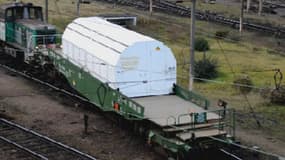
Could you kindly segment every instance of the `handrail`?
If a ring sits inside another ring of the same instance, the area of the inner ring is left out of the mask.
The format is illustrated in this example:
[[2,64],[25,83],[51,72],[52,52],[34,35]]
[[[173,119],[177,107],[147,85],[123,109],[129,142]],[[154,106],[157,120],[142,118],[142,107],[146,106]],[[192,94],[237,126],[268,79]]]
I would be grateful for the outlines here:
[[[31,47],[31,43],[33,39],[33,38],[40,37],[51,37],[53,36],[58,38],[59,36],[61,39],[62,35],[63,34],[58,34],[57,32],[57,34],[41,35],[30,35],[28,39],[27,40],[27,44],[26,48],[28,49],[32,49]],[[20,34],[22,36],[23,33],[15,29],[8,27],[7,26],[6,30],[12,32],[17,33],[15,34]],[[7,36],[10,38],[14,40],[16,40],[16,36]],[[45,40],[44,38],[43,40]]]
[[191,124],[193,121],[192,122],[192,117],[190,116],[191,112],[190,114],[186,113],[188,114],[182,114],[178,115],[178,124],[180,124],[180,121],[181,117],[186,117],[187,116],[188,117],[189,115]]
[[49,35],[32,35],[28,38],[27,45],[27,51],[25,52],[30,53],[31,49],[33,52],[34,48],[32,48],[37,46],[32,46],[32,41],[33,43],[34,38],[40,37],[43,38],[43,45],[46,45],[46,40],[45,42],[46,38],[43,37],[54,37],[58,38],[59,36],[61,39],[62,34],[51,34]]
[[169,116],[167,119],[167,125],[170,126],[169,123],[169,119],[174,119],[174,125],[176,125],[176,118],[173,116]]
[[197,105],[204,108],[206,110],[207,110],[210,104],[209,100],[208,100],[204,97],[198,94],[191,91],[185,89],[175,84],[173,88],[174,91],[176,95],[180,97]]
[[140,104],[129,98],[122,93],[117,90],[115,90],[109,87],[113,92],[115,92],[117,97],[120,97],[121,102],[118,103],[123,104],[126,110],[125,111],[127,115],[136,115],[138,117],[139,115],[139,118],[143,118],[144,116],[144,107],[140,105]]
[[[191,117],[190,118],[189,123],[184,123],[192,125],[191,130],[195,130],[197,124],[200,124],[198,121],[197,123],[197,117],[195,117],[199,114],[206,114],[205,120],[206,121],[201,123],[202,124],[206,124],[208,123],[207,116],[208,113],[212,113],[217,114],[218,118],[218,122],[215,122],[219,124],[213,125],[214,126],[220,131],[226,130],[230,131],[228,133],[234,137],[235,137],[235,110],[233,109],[218,109],[214,110],[208,110],[204,112],[196,113],[182,114],[177,116],[177,118],[175,116],[171,116],[167,118],[167,125],[174,128],[178,128],[175,125],[181,125],[181,118],[187,116]],[[177,119],[177,123],[173,124],[173,125],[169,125],[168,122],[170,118],[175,120]],[[228,116],[224,117],[224,113],[228,114]]]

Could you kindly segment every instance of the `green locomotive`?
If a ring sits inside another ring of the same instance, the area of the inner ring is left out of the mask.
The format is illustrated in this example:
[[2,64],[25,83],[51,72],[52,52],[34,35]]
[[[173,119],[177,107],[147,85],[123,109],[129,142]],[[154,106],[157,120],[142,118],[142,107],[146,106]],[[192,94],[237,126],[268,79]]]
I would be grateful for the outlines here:
[[43,20],[42,7],[38,6],[35,6],[31,3],[11,3],[7,4],[0,5],[0,41],[2,48],[4,52],[16,58],[18,58],[27,62],[33,58],[33,52],[32,48],[35,48],[35,46],[55,44],[56,39],[54,34],[56,34],[56,30],[55,26],[48,24]]

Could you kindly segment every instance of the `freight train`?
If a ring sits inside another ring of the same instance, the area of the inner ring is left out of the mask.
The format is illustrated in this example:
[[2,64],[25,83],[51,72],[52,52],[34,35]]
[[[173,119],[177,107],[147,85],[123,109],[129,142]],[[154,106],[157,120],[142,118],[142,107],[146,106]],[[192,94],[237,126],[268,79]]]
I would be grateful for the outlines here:
[[209,110],[209,101],[205,98],[176,84],[176,60],[171,50],[161,42],[149,37],[124,28],[97,17],[77,18],[67,26],[62,36],[57,36],[55,27],[43,21],[41,7],[23,3],[14,3],[0,6],[1,44],[3,51],[8,54],[29,64],[37,58],[44,64],[51,63],[57,71],[64,75],[70,86],[101,110],[112,116],[117,120],[125,124],[136,133],[144,136],[149,144],[163,149],[171,157],[187,158],[192,151],[209,148],[217,146],[212,137],[228,140],[234,126],[234,120],[227,114],[231,112],[225,109],[217,110]]

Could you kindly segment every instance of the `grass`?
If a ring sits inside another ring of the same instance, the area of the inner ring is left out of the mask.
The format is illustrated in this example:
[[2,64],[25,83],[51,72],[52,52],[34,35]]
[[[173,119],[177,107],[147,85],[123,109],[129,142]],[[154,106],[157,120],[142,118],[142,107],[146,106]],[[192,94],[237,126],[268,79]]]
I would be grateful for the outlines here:
[[[218,69],[219,77],[213,80],[222,82],[221,83],[201,82],[197,82],[194,87],[196,91],[201,93],[210,99],[213,106],[219,98],[228,102],[230,107],[235,108],[241,112],[249,113],[249,108],[243,97],[230,85],[236,76],[249,76],[252,80],[255,86],[260,87],[273,87],[274,83],[273,78],[274,72],[268,70],[278,68],[285,72],[285,60],[284,53],[276,43],[277,39],[273,36],[265,36],[257,33],[245,31],[240,38],[237,31],[227,27],[201,21],[197,21],[197,36],[205,37],[209,41],[211,49],[207,53],[208,56],[218,60]],[[178,83],[183,86],[187,87],[188,83],[189,41],[190,30],[189,29],[190,20],[187,18],[179,18],[175,16],[158,13],[154,13],[151,18],[144,11],[140,11],[130,7],[122,7],[118,6],[114,8],[112,5],[97,2],[91,5],[81,5],[81,14],[84,16],[91,16],[108,13],[112,14],[116,13],[125,14],[126,12],[138,15],[138,25],[132,29],[160,40],[170,47],[174,53],[178,64],[177,70],[178,74]],[[277,127],[270,127],[267,131],[271,131],[273,135],[280,138],[285,136],[284,131],[280,131],[280,127],[285,125],[285,106],[271,104],[260,96],[260,90],[254,90],[248,96],[249,101],[256,112],[264,117],[278,121]],[[51,0],[49,9],[50,11],[50,22],[58,27],[62,33],[66,25],[76,17],[75,0],[71,1],[67,0],[60,0],[56,3]],[[226,30],[230,32],[229,38],[237,38],[238,41],[228,40],[221,40],[217,41],[213,36],[216,31],[222,31]],[[28,0],[42,6],[45,1]],[[196,52],[196,59],[202,58],[202,53]],[[0,0],[0,4],[7,1]],[[231,67],[235,73],[232,73]],[[284,42],[284,40],[279,41]]]

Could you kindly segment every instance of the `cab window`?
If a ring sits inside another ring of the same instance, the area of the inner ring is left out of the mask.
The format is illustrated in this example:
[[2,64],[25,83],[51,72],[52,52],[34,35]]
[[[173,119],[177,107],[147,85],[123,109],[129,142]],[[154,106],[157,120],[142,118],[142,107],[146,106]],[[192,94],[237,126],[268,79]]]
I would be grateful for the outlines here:
[[15,19],[23,19],[23,8],[16,8],[15,11]]
[[4,15],[3,10],[0,10],[0,17],[1,19],[5,18],[5,13]]
[[8,21],[12,21],[13,19],[13,10],[12,9],[8,9],[6,12],[6,20]]
[[29,11],[30,19],[36,19],[41,20],[42,18],[41,9],[39,8],[29,8]]
[[30,13],[29,11],[30,15],[30,19],[36,19],[36,15],[35,10],[34,8],[31,8],[29,9]]

